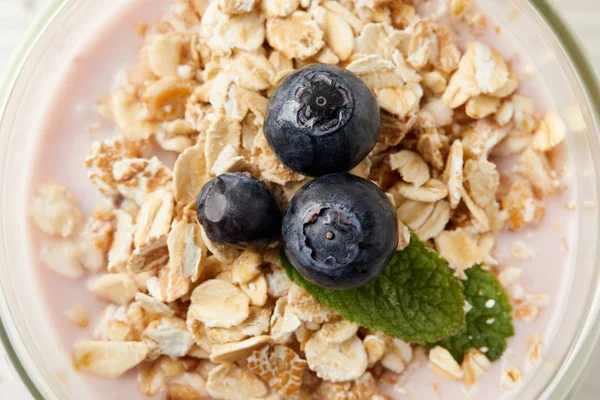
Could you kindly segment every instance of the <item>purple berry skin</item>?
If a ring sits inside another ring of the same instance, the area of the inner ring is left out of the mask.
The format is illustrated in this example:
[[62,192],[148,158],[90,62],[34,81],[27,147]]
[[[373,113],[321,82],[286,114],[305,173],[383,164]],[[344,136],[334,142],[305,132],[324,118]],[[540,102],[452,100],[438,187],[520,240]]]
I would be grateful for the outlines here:
[[311,181],[302,187],[295,195],[284,213],[282,233],[285,254],[293,266],[308,280],[317,285],[331,289],[340,290],[356,288],[364,285],[379,275],[391,259],[398,244],[398,229],[396,211],[382,190],[371,181],[346,173],[335,173],[326,175]]
[[287,167],[297,172],[311,176],[319,176],[330,173],[349,171],[359,164],[374,147],[378,139],[380,124],[380,111],[374,95],[361,79],[351,72],[340,67],[323,64],[312,64],[298,70],[283,80],[271,96],[265,119],[264,128],[265,137],[276,155]]
[[226,173],[218,176],[205,184],[197,197],[196,208],[198,219],[208,236],[212,241],[242,248],[259,249],[266,247],[279,237],[281,228],[281,212],[274,197],[264,183],[244,173]]

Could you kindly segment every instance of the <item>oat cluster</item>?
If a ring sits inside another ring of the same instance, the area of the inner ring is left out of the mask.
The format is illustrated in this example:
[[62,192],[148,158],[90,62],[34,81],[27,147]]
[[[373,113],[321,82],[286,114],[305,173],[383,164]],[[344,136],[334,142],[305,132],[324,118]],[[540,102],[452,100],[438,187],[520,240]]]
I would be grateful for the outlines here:
[[[93,143],[84,162],[90,181],[104,197],[85,221],[73,195],[65,187],[52,183],[41,186],[32,206],[31,217],[46,237],[40,253],[45,264],[57,273],[72,279],[87,277],[88,290],[109,303],[101,316],[90,316],[76,304],[66,315],[81,327],[94,326],[91,340],[75,344],[72,361],[77,370],[112,379],[137,366],[139,390],[147,396],[164,391],[170,399],[188,400],[209,396],[219,399],[380,399],[378,380],[404,372],[421,348],[343,320],[290,281],[279,264],[278,248],[264,252],[242,251],[210,241],[195,217],[194,201],[203,184],[220,173],[244,171],[266,182],[284,206],[307,179],[282,165],[267,144],[262,129],[269,93],[289,74],[303,65],[317,62],[341,65],[358,75],[374,93],[382,112],[382,128],[376,149],[352,172],[375,181],[394,200],[403,231],[399,249],[410,239],[407,226],[442,256],[461,279],[466,269],[479,262],[492,269],[511,297],[517,319],[533,320],[538,314],[546,296],[527,293],[518,282],[523,270],[513,268],[498,269],[494,256],[495,236],[504,229],[516,231],[539,222],[544,216],[544,199],[560,190],[559,174],[551,166],[550,157],[566,136],[567,128],[557,113],[536,114],[533,101],[517,93],[519,78],[498,52],[478,40],[460,46],[449,28],[437,21],[447,15],[455,22],[483,30],[485,20],[468,1],[451,0],[440,7],[440,16],[419,16],[411,0],[261,0],[176,0],[169,16],[150,26],[137,26],[145,40],[136,65],[125,71],[118,86],[97,105],[101,113],[118,126],[118,136]],[[443,347],[429,351],[429,367],[443,376],[473,384],[490,366],[483,349],[471,349],[460,366]],[[521,372],[513,366],[503,374],[502,385],[509,390],[521,380]],[[158,148],[178,155],[172,167],[151,154]],[[499,171],[496,160],[510,159],[513,171]],[[538,338],[532,345],[532,358],[540,359],[542,348]],[[527,249],[515,243],[513,253],[528,258]]]

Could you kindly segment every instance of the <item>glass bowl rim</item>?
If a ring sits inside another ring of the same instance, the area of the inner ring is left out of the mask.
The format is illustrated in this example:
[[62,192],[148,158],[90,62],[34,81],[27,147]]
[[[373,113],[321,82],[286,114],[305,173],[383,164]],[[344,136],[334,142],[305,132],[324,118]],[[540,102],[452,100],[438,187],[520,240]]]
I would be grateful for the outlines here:
[[[544,0],[527,0],[549,26],[571,63],[581,84],[595,122],[600,125],[600,87],[597,75],[586,52],[582,47],[579,41],[552,4]],[[37,16],[26,31],[22,39],[12,54],[0,78],[0,117],[4,112],[6,102],[10,96],[15,82],[30,51],[38,38],[52,22],[54,18],[63,6],[72,0],[51,0]],[[587,364],[593,350],[600,336],[600,318],[595,318],[594,325],[588,332],[571,363],[561,376],[557,374],[552,378],[558,380],[555,384],[554,390],[551,394],[552,398],[562,399],[568,395],[576,384],[574,377],[578,377]],[[10,362],[29,392],[35,400],[45,400],[43,396],[29,375],[11,342],[1,314],[0,316],[0,341]],[[589,321],[589,313],[586,319]]]

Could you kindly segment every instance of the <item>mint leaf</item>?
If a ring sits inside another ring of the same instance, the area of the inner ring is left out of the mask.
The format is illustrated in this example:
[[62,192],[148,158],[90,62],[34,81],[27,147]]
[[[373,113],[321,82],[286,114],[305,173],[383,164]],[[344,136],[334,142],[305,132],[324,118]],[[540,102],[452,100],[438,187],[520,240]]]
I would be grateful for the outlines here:
[[403,250],[396,252],[388,265],[378,277],[364,286],[357,289],[338,291],[322,288],[309,282],[301,276],[282,253],[282,264],[291,280],[303,288],[316,299],[348,320],[369,328],[375,329],[405,341],[434,342],[457,332],[464,326],[464,300],[461,283],[453,274],[447,264],[437,253],[429,252],[415,234],[411,234],[410,245]]
[[514,328],[512,322],[512,310],[507,296],[499,283],[491,273],[482,269],[477,265],[465,271],[468,279],[463,281],[465,298],[472,308],[466,315],[466,326],[456,334],[437,343],[448,350],[459,363],[466,352],[472,348],[480,349],[488,348],[484,353],[489,360],[493,361],[499,358],[506,348],[506,339],[514,334]]

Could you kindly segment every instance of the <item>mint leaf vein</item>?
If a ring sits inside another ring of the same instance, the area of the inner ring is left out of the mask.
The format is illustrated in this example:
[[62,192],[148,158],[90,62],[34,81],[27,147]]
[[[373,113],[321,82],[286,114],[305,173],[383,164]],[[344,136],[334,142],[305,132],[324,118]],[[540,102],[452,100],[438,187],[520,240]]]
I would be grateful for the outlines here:
[[465,323],[464,300],[461,282],[455,277],[445,261],[437,253],[428,251],[416,235],[412,233],[410,244],[404,250],[396,252],[388,265],[378,277],[366,285],[357,289],[338,291],[322,288],[309,282],[301,276],[282,254],[282,264],[291,280],[303,288],[316,299],[348,320],[369,328],[378,330],[407,342],[434,342],[459,332]]

